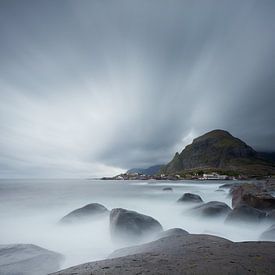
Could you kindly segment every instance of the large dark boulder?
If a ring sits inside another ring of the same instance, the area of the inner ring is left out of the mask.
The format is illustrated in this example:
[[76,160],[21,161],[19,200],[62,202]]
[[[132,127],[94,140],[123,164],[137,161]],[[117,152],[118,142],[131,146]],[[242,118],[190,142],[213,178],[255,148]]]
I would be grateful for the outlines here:
[[97,217],[100,217],[109,213],[108,209],[104,206],[98,203],[92,203],[80,208],[75,210],[71,212],[65,216],[59,221],[62,223],[70,223],[77,222],[90,221]]
[[0,275],[44,275],[59,270],[61,262],[63,261],[63,256],[60,254],[43,248],[35,245],[29,244],[12,244],[8,245],[0,245]]
[[191,213],[200,215],[206,217],[215,217],[224,216],[228,214],[231,210],[231,208],[226,204],[222,202],[216,201],[211,201],[198,206],[197,206],[191,209]]
[[103,274],[110,275],[151,274],[171,274],[175,275],[184,274],[240,274],[244,275],[259,274],[275,274],[275,242],[234,242],[218,237],[202,234],[183,234],[181,235],[174,235],[151,242],[118,250],[111,254],[108,259],[100,261],[87,263],[83,264],[55,273],[61,275],[75,274],[88,275],[98,275]]
[[274,224],[270,227],[260,235],[260,240],[269,241],[275,241],[275,224]]
[[260,222],[266,217],[266,213],[265,212],[255,208],[245,205],[239,205],[231,211],[228,215],[226,219],[226,222],[256,222],[256,223]]
[[231,191],[232,197],[232,206],[233,208],[239,205],[247,205],[258,209],[265,210],[270,210],[275,209],[275,197],[272,196],[269,192],[273,191],[274,187],[273,183],[269,182],[265,183],[260,182],[256,183],[248,183],[237,186],[232,187]]
[[182,195],[177,201],[177,202],[182,203],[182,202],[197,203],[202,203],[203,201],[201,197],[199,195],[190,193],[186,193]]
[[135,240],[139,240],[145,237],[159,232],[163,230],[161,225],[158,221],[151,217],[146,215],[141,214],[137,212],[124,209],[120,208],[116,208],[111,210],[110,217],[110,225],[111,235],[113,239],[121,241],[129,239]]

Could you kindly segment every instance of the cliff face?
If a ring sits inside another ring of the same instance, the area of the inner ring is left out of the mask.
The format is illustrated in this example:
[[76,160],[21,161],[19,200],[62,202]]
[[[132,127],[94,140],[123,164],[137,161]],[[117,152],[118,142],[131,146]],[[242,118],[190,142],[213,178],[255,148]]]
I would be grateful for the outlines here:
[[275,165],[259,157],[255,150],[239,139],[232,136],[229,132],[222,130],[213,130],[193,140],[193,143],[185,147],[185,148],[180,154],[176,153],[172,161],[162,168],[162,172],[169,174],[179,173],[186,170],[203,169],[209,170],[213,169],[228,170],[245,173],[258,172],[261,174],[270,174],[275,173]]

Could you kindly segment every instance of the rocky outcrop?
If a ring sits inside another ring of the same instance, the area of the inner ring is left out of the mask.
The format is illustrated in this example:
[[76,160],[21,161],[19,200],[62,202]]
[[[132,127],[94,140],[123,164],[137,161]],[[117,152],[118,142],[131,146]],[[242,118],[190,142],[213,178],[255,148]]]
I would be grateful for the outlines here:
[[179,203],[187,202],[190,203],[202,203],[203,201],[201,197],[199,195],[190,193],[186,193],[182,195],[177,201]]
[[232,197],[232,206],[233,208],[239,205],[246,205],[259,209],[264,210],[268,210],[275,209],[275,197],[272,196],[269,192],[275,191],[275,184],[272,183],[274,182],[267,182],[265,183],[261,182],[257,182],[259,183],[248,183],[237,186],[232,187],[231,191]]
[[80,208],[75,210],[71,212],[65,216],[60,220],[60,223],[67,223],[65,224],[76,222],[90,221],[97,217],[108,214],[109,213],[108,209],[104,206],[98,203],[92,203]]
[[249,222],[253,222],[258,223],[262,221],[263,221],[266,216],[266,214],[265,212],[249,206],[245,205],[240,205],[236,207],[227,215],[226,222],[245,222],[243,223]]
[[234,243],[228,240],[214,236],[206,235],[183,234],[181,235],[174,235],[146,244],[127,248],[116,251],[110,255],[111,258],[106,260],[88,263],[80,265],[55,273],[61,275],[69,274],[94,275],[109,274],[115,275],[122,274],[126,275],[135,274],[223,274],[275,274],[275,243],[271,242],[252,242]]
[[35,245],[29,244],[12,244],[8,245],[0,245],[0,275],[14,275],[18,274],[23,275],[44,275],[56,271],[60,268],[60,265],[63,260],[63,256],[60,254],[43,248]]
[[261,240],[268,241],[275,241],[275,224],[274,224],[265,231],[261,234],[259,239]]
[[206,217],[215,217],[224,216],[228,214],[231,210],[231,208],[226,204],[222,202],[215,201],[211,201],[198,206],[197,206],[191,209],[191,213],[194,214],[200,215]]
[[116,208],[111,210],[110,217],[110,228],[112,239],[120,241],[124,241],[128,239],[133,240],[138,240],[150,235],[157,233],[162,231],[162,227],[160,223],[152,217],[138,213],[138,212],[128,210],[120,208]]

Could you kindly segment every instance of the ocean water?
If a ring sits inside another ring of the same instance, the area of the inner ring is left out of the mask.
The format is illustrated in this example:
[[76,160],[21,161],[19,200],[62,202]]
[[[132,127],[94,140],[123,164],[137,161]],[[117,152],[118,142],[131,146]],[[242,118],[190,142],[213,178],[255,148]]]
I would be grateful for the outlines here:
[[[189,192],[200,195],[205,202],[216,200],[224,202],[231,206],[231,199],[228,195],[228,190],[217,192],[218,187],[229,181],[179,181],[175,182],[153,181],[111,181],[76,179],[47,179],[40,180],[36,179],[26,180],[11,179],[7,180],[0,180],[0,244],[19,243],[31,243],[63,254],[65,258],[62,268],[71,266],[90,261],[104,259],[114,250],[122,246],[111,241],[109,230],[109,221],[108,217],[86,223],[65,226],[61,226],[57,223],[62,217],[75,209],[94,202],[100,203],[110,209],[119,207],[137,211],[144,214],[152,216],[160,222],[165,230],[170,228],[179,227],[184,229],[191,233],[202,233],[220,236],[235,241],[241,241],[258,240],[259,236],[269,225],[264,224],[260,225],[252,224],[238,224],[230,225],[224,223],[224,218],[214,219],[205,219],[188,213],[189,205],[176,204],[177,199],[184,193]],[[166,186],[173,187],[173,192],[162,191]]]

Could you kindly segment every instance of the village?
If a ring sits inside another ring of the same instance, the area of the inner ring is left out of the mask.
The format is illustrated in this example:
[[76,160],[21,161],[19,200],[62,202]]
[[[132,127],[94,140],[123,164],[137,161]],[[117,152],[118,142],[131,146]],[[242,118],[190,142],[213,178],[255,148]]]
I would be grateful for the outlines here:
[[181,175],[177,174],[173,175],[160,174],[152,175],[148,175],[137,173],[129,173],[125,172],[127,173],[120,174],[113,177],[104,177],[100,179],[105,180],[174,180],[172,181],[181,180],[187,180],[185,179],[192,180],[234,180],[247,179],[243,176],[239,176],[237,177],[231,176],[224,174],[220,174],[215,172],[211,173],[206,173],[200,174],[198,173]]

